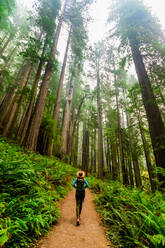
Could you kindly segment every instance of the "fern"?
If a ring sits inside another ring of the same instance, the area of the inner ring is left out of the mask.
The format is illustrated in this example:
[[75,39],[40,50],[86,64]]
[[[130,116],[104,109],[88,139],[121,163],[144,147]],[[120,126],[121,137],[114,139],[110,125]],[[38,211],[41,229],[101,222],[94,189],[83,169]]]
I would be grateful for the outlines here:
[[[92,178],[88,178],[89,184],[92,190],[97,193],[95,200],[98,210],[101,215],[103,222],[109,227],[107,233],[108,238],[118,247],[138,248],[143,247],[160,247],[160,248],[164,247],[165,229],[165,205],[164,196],[159,192],[150,195],[145,192],[140,191],[135,189],[131,189],[124,187],[117,182],[103,182],[99,180]],[[97,190],[99,187],[99,191]]]
[[60,215],[58,208],[57,202],[65,195],[69,188],[69,184],[73,174],[75,174],[75,170],[69,165],[67,165],[59,161],[55,158],[50,159],[37,154],[34,154],[29,151],[25,153],[23,149],[13,144],[9,144],[0,137],[1,160],[0,161],[0,181],[1,185],[0,190],[0,246],[5,245],[5,248],[11,248],[30,247],[38,237],[45,234],[52,224],[56,222]]

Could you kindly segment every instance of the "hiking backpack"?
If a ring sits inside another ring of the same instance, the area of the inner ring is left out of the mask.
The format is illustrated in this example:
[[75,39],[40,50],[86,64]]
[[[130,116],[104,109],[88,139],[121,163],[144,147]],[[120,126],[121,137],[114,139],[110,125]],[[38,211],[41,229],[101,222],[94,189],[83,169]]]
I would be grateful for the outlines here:
[[80,191],[82,191],[83,190],[85,181],[84,178],[82,178],[78,177],[76,182],[77,186],[77,190]]

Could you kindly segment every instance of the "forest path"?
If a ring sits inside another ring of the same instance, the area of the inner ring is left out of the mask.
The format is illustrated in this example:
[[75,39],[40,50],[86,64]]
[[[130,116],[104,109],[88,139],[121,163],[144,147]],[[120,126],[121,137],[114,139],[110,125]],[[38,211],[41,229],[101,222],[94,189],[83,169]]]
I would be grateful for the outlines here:
[[75,225],[76,221],[75,214],[75,190],[73,189],[65,198],[61,203],[61,217],[58,224],[54,226],[47,236],[41,239],[35,247],[44,248],[86,248],[84,247],[91,248],[101,248],[114,247],[112,246],[108,246],[109,242],[107,240],[104,232],[104,228],[94,206],[92,193],[88,190],[86,190],[86,195],[83,206],[81,217],[80,227]]

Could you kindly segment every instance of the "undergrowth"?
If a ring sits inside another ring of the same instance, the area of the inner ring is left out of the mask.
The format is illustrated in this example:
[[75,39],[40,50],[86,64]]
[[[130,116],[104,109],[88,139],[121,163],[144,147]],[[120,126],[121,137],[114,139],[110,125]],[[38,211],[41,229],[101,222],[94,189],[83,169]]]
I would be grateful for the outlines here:
[[16,145],[7,143],[4,139],[0,138],[0,247],[11,248],[30,247],[34,242],[38,238],[46,233],[52,224],[56,222],[60,214],[58,208],[57,202],[66,194],[69,189],[70,181],[75,172],[75,170],[69,165],[63,163],[54,158],[53,159],[29,152],[24,152],[21,148]]
[[95,201],[99,212],[105,225],[107,226],[107,236],[117,247],[130,248],[145,248],[149,247],[154,248],[161,248],[165,247],[165,199],[163,195],[159,192],[152,194],[148,194],[136,189],[132,189],[124,187],[117,182],[103,182],[99,180],[92,178],[88,178],[89,183],[90,187],[96,194]]

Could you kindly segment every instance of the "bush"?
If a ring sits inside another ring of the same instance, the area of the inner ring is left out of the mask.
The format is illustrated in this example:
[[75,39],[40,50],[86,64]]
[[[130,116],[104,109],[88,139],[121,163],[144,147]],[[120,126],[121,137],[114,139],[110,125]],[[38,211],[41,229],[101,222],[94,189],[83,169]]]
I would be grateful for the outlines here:
[[30,247],[35,240],[46,233],[52,224],[56,222],[60,214],[59,213],[57,202],[67,193],[72,177],[75,173],[75,170],[69,165],[63,163],[54,158],[52,159],[36,154],[29,152],[29,151],[25,153],[22,149],[15,145],[9,144],[2,139],[0,139],[0,148],[1,152],[0,165],[0,240],[0,246],[13,248],[24,247]]
[[107,233],[107,237],[118,247],[126,247],[131,248],[136,247],[140,247],[147,248],[145,247],[161,248],[165,247],[165,205],[164,196],[159,192],[150,195],[146,193],[136,189],[133,190],[122,186],[122,185],[117,182],[104,183],[99,180],[88,178],[90,187],[93,191],[97,193],[95,200],[98,210],[101,215],[103,221],[107,226],[108,230]]

